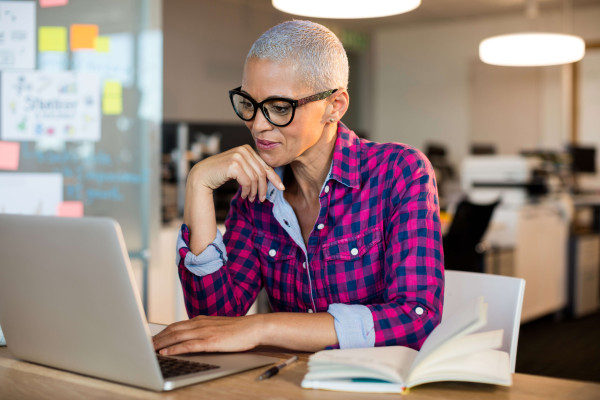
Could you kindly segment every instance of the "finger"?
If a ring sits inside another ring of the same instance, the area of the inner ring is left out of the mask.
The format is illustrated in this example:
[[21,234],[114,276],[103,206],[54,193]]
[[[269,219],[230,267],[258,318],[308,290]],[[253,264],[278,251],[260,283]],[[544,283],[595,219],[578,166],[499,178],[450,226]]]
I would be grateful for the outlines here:
[[171,346],[164,348],[159,351],[159,354],[164,355],[174,355],[190,353],[197,352],[206,352],[206,341],[202,339],[193,339],[195,340],[190,340],[180,343],[175,344]]
[[249,192],[248,197],[250,202],[253,202],[256,196],[258,189],[258,178],[252,167],[248,164],[245,171],[249,179]]
[[171,324],[157,334],[153,336],[153,340],[161,339],[161,338],[170,334],[175,331],[182,330],[191,329],[195,326],[194,320],[184,320],[186,321],[181,321]]
[[285,186],[283,184],[282,180],[272,167],[271,167],[261,158],[259,154],[252,150],[253,155],[259,162],[262,165],[263,169],[266,173],[266,178],[276,187],[281,190],[285,190]]
[[266,198],[267,188],[267,169],[272,169],[266,165],[263,161],[249,145],[245,150],[246,150],[248,158],[248,163],[253,169],[257,177],[257,195],[262,203]]
[[242,159],[238,159],[231,163],[229,174],[231,178],[236,180],[240,185],[242,190],[241,192],[241,196],[244,200],[248,196],[251,191],[252,187],[252,178],[248,174],[245,169],[243,165],[244,161]]
[[183,343],[192,340],[197,340],[205,338],[208,335],[214,330],[209,327],[197,326],[193,329],[179,330],[175,331],[156,340],[154,340],[154,348],[158,350],[181,343]]

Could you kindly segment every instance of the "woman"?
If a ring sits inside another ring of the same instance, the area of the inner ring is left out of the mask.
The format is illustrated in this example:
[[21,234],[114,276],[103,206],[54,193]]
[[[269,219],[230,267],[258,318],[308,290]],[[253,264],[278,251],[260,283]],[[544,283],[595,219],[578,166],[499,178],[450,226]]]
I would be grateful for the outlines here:
[[[229,92],[234,111],[245,122],[256,144],[256,151],[250,146],[238,147],[198,162],[191,170],[187,180],[184,220],[178,244],[178,263],[188,314],[193,319],[173,324],[154,338],[155,348],[165,355],[202,351],[243,351],[263,344],[313,352],[328,346],[357,347],[400,345],[418,348],[441,319],[443,292],[443,263],[437,195],[432,167],[419,151],[402,144],[379,144],[360,139],[340,121],[348,107],[348,61],[341,42],[329,29],[310,21],[289,21],[271,28],[254,43],[246,59],[241,87]],[[241,184],[229,210],[224,237],[217,231],[212,192],[232,178]],[[244,316],[263,285],[266,289],[274,313]]]

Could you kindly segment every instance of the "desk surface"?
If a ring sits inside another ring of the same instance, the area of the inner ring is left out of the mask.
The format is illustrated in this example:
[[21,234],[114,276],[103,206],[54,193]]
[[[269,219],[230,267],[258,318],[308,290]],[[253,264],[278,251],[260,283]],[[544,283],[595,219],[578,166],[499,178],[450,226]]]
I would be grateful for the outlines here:
[[[190,386],[170,392],[158,393],[78,375],[16,360],[10,353],[4,346],[0,351],[0,399],[105,399],[109,398],[142,399],[271,399],[365,399],[365,394],[300,389],[300,383],[307,369],[307,353],[299,353],[300,361],[286,368],[276,376],[266,381],[258,382],[255,379],[264,368]],[[513,386],[509,387],[467,383],[441,383],[429,384],[414,388],[404,397],[408,399],[517,399],[545,400],[550,398],[573,399],[600,399],[600,384],[521,374],[515,374],[513,378]],[[265,349],[259,353],[278,357],[287,358],[289,354]],[[398,398],[398,395],[387,394],[381,395],[368,394],[368,398]]]

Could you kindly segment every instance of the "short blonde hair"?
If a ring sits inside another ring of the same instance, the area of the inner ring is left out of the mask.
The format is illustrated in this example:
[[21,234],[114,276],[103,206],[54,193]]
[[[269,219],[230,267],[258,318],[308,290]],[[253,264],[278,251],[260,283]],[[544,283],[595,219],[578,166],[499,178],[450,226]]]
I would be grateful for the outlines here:
[[349,67],[347,55],[341,42],[336,35],[327,28],[311,21],[299,20],[293,20],[278,24],[265,32],[254,42],[246,58],[246,63],[253,59],[266,60],[283,63],[290,63],[299,75],[303,83],[315,91],[322,91],[332,89],[347,88],[349,76]]

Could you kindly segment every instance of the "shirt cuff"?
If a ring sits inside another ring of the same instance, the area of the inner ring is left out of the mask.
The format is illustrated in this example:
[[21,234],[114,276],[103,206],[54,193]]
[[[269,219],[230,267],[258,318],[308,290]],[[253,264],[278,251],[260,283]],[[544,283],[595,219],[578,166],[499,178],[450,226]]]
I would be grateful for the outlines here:
[[220,269],[227,261],[227,256],[226,249],[221,232],[217,228],[216,237],[212,243],[208,245],[204,251],[197,255],[193,254],[189,248],[189,228],[184,223],[177,237],[176,264],[180,265],[182,254],[185,254],[184,259],[184,266],[193,274],[199,276],[205,276],[213,273]]
[[340,348],[356,348],[373,347],[375,343],[374,321],[370,309],[363,305],[357,304],[352,305],[342,304],[330,304],[327,312],[334,317],[335,328]]

